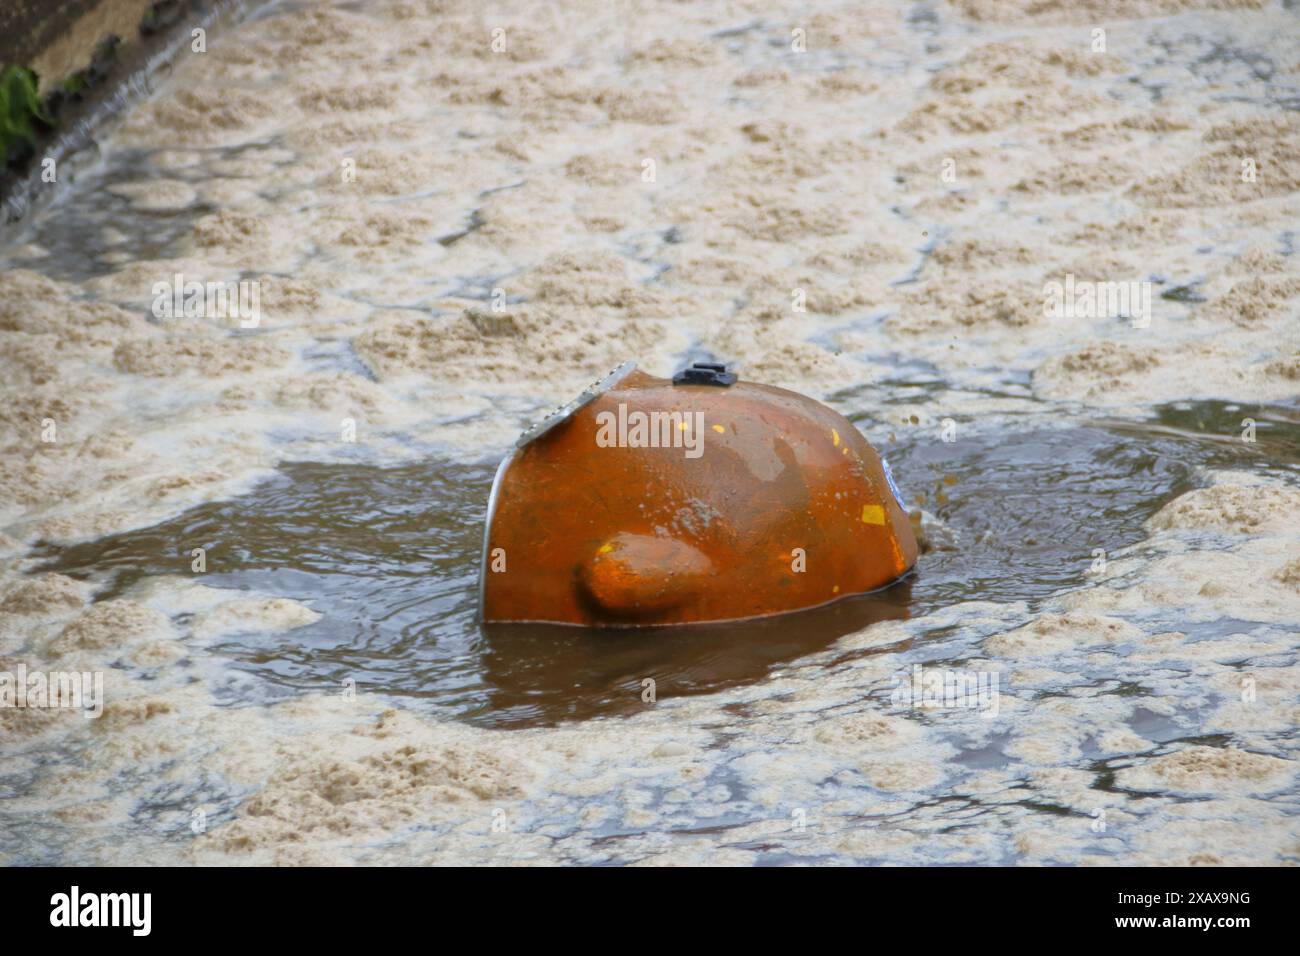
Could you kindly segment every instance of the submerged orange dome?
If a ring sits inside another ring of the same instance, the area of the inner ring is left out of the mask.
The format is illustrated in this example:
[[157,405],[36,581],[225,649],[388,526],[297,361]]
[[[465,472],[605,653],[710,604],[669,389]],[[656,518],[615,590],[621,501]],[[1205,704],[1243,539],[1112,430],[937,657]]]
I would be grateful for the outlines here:
[[738,380],[721,365],[697,363],[668,381],[640,372],[628,361],[522,436],[498,469],[489,500],[480,577],[480,613],[484,622],[543,622],[593,626],[644,626],[729,621],[801,610],[880,588],[910,571],[918,555],[915,537],[886,463],[847,419],[816,401],[783,389]]

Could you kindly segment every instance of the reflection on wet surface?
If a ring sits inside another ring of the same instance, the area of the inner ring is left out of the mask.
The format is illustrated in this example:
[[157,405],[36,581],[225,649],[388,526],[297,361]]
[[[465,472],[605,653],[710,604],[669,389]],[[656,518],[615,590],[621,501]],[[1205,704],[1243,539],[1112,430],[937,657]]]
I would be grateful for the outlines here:
[[241,499],[206,504],[160,525],[70,547],[41,549],[42,567],[101,583],[100,599],[116,596],[146,575],[189,574],[190,548],[207,548],[205,584],[293,598],[324,615],[314,624],[268,638],[260,634],[228,635],[213,649],[259,680],[241,690],[255,700],[334,685],[350,677],[369,692],[408,699],[480,724],[518,726],[625,713],[641,707],[644,679],[654,678],[658,694],[696,694],[760,680],[774,667],[829,647],[840,637],[880,620],[919,616],[969,599],[1036,602],[1083,581],[1096,547],[1112,551],[1142,539],[1142,522],[1166,501],[1193,486],[1198,468],[1295,468],[1300,449],[1287,409],[1257,409],[1259,443],[1215,441],[1215,434],[1232,435],[1244,413],[1236,405],[1201,403],[1161,409],[1152,425],[1120,424],[978,435],[948,443],[929,436],[903,434],[887,451],[906,496],[938,517],[940,546],[921,557],[915,576],[880,592],[813,611],[742,624],[613,632],[521,625],[478,627],[475,617],[482,514],[495,467],[427,462],[396,467],[294,463]]
[[634,712],[644,707],[647,677],[654,680],[653,693],[677,696],[710,692],[762,679],[774,666],[829,648],[838,638],[883,620],[907,618],[912,584],[907,578],[883,590],[821,608],[749,622],[703,626],[678,626],[639,631],[624,629],[601,630],[548,625],[488,625],[482,661],[485,679],[492,688],[486,710],[472,716],[498,724],[518,724]]

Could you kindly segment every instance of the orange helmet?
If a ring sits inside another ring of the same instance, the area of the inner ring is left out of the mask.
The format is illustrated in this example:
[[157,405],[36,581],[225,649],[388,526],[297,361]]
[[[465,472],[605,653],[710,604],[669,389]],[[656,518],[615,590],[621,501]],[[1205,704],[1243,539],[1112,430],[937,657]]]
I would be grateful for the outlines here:
[[820,403],[785,389],[739,381],[721,365],[697,363],[668,381],[638,371],[628,361],[521,436],[498,469],[488,504],[480,581],[480,611],[483,622],[543,622],[593,626],[642,626],[733,621],[806,609],[883,587],[909,572],[917,558],[917,542],[887,465],[849,421]]

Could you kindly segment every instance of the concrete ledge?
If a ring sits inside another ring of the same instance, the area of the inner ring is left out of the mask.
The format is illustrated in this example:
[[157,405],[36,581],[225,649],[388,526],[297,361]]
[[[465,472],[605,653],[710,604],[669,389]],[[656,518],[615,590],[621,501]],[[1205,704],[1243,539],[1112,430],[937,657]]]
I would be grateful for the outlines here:
[[12,66],[34,70],[43,116],[34,119],[35,142],[9,143],[9,159],[0,170],[0,225],[23,218],[39,196],[50,188],[41,176],[43,159],[54,159],[62,181],[64,161],[93,142],[93,131],[128,104],[131,90],[141,90],[143,81],[189,39],[192,28],[209,23],[219,12],[239,4],[234,0],[15,0],[0,7],[0,72]]

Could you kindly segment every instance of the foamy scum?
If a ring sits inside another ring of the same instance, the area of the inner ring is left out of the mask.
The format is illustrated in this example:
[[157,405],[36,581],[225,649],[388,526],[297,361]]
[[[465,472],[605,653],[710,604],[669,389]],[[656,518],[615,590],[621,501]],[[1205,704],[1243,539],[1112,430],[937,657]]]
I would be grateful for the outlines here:
[[[661,697],[639,714],[546,728],[489,731],[396,708],[377,688],[322,687],[277,704],[230,706],[239,682],[211,649],[226,633],[264,632],[271,649],[320,613],[297,601],[207,587],[189,563],[97,602],[94,582],[30,570],[32,543],[81,541],[163,520],[197,503],[245,492],[283,460],[391,462],[434,455],[476,461],[496,457],[540,405],[559,403],[626,357],[661,376],[704,351],[738,365],[743,376],[830,398],[887,451],[889,430],[1042,426],[1140,414],[1155,402],[1218,397],[1246,403],[1293,401],[1300,381],[1300,275],[1291,246],[1300,211],[1299,35],[1294,13],[1254,0],[1051,3],[864,3],[516,3],[496,9],[454,1],[270,6],[217,32],[106,136],[102,157],[2,250],[0,426],[0,671],[104,672],[105,713],[96,721],[53,709],[0,707],[1,862],[699,862],[814,861],[1259,864],[1296,861],[1300,487],[1292,470],[1212,472],[1149,519],[1147,541],[1109,556],[1083,584],[1037,605],[977,601],[863,630],[752,685],[694,698]],[[899,706],[890,696],[917,664],[997,676],[998,708]],[[260,317],[152,312],[155,285],[179,276],[202,283],[258,282]],[[1044,284],[1150,282],[1146,319],[1083,309],[1048,316]],[[894,375],[903,361],[923,366],[940,387],[905,389]]]

